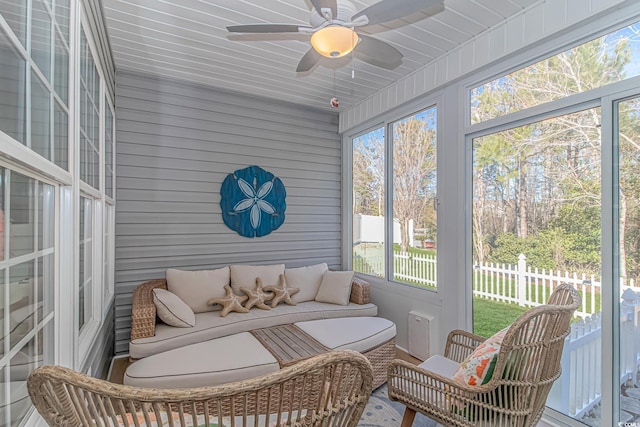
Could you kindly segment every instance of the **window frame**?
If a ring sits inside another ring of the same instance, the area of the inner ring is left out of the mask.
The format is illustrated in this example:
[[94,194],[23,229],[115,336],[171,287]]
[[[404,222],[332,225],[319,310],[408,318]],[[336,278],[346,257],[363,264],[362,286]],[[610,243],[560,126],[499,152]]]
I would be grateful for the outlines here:
[[[445,105],[443,91],[437,91],[430,95],[392,110],[382,119],[369,121],[347,133],[342,135],[343,159],[343,218],[347,218],[343,222],[342,262],[345,269],[353,269],[352,255],[353,251],[353,178],[352,174],[353,150],[353,140],[377,129],[384,128],[385,178],[385,205],[384,209],[385,223],[385,277],[380,277],[359,273],[374,286],[385,286],[391,284],[400,285],[411,293],[411,289],[418,289],[429,302],[437,303],[441,302],[441,289],[438,285],[433,289],[424,288],[404,282],[392,280],[393,262],[391,258],[393,247],[387,243],[393,241],[393,206],[392,201],[393,189],[389,187],[394,181],[389,179],[393,171],[393,145],[388,143],[388,139],[392,132],[393,123],[432,108],[436,108],[436,139],[437,143],[436,152],[437,163],[436,176],[441,176],[443,142],[443,117]],[[437,240],[441,241],[441,224],[437,218]],[[436,194],[440,194],[442,190],[442,180],[437,178],[437,187]],[[443,270],[439,268],[437,272],[437,283],[441,283],[440,278]],[[438,197],[437,206],[440,202]]]
[[[605,231],[616,228],[617,218],[614,214],[613,163],[613,110],[615,101],[640,92],[640,76],[636,76],[596,88],[478,123],[471,124],[470,92],[473,88],[589,41],[623,28],[639,21],[640,15],[635,15],[602,28],[598,32],[571,39],[571,34],[563,36],[561,47],[541,54],[537,48],[535,57],[530,55],[523,61],[505,71],[497,65],[484,73],[490,77],[463,80],[458,87],[461,106],[465,112],[465,122],[460,132],[464,142],[465,160],[464,174],[465,192],[465,228],[464,263],[464,328],[472,330],[472,279],[471,274],[472,252],[472,201],[473,139],[478,137],[593,107],[601,107],[601,147],[602,153],[601,168],[602,172],[601,193],[601,250],[602,282],[616,283],[618,267],[614,265],[615,244],[611,233]],[[618,357],[620,333],[619,317],[618,286],[603,286],[601,295],[602,317],[602,347],[601,402],[602,420],[618,420],[620,412],[620,402],[615,391],[620,389]],[[543,416],[564,425],[583,426],[579,421],[547,407]],[[605,351],[608,347],[614,351]]]

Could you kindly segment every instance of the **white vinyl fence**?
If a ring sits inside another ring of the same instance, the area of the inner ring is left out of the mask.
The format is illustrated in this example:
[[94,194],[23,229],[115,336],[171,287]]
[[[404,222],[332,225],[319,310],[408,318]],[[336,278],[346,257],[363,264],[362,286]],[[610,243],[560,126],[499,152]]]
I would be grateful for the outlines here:
[[521,306],[530,307],[536,306],[546,303],[549,295],[560,283],[567,283],[573,285],[582,295],[582,306],[576,311],[576,315],[583,318],[600,311],[599,297],[600,293],[600,283],[593,275],[589,275],[533,268],[527,265],[525,255],[520,253],[518,265],[514,265],[491,263],[475,264],[473,274],[473,295],[493,300],[514,303]]
[[[527,265],[525,254],[520,254],[518,265],[490,263],[475,264],[473,272],[473,296],[530,307],[544,304],[555,287],[562,283],[572,284],[581,294],[583,304],[575,313],[581,320],[572,324],[570,333],[566,340],[561,362],[563,375],[554,383],[547,404],[552,408],[578,419],[601,401],[601,345],[600,282],[598,278],[581,274],[533,268]],[[635,288],[634,279],[629,279],[622,287],[626,289],[621,295],[620,316],[620,364],[621,382],[638,383],[637,373],[640,365],[640,288]],[[394,279],[425,286],[437,286],[436,255],[395,252],[393,261]],[[354,254],[354,270],[383,277],[385,269],[383,250]]]

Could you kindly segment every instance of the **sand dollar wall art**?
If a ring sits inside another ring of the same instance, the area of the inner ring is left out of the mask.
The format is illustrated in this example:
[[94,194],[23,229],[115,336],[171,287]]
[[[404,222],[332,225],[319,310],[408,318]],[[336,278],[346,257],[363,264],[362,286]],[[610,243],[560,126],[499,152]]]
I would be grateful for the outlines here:
[[286,191],[283,182],[271,173],[257,166],[250,166],[246,168],[237,170],[225,178],[221,186],[221,199],[220,204],[225,225],[242,236],[251,238],[264,236],[279,228],[285,222],[286,198]]

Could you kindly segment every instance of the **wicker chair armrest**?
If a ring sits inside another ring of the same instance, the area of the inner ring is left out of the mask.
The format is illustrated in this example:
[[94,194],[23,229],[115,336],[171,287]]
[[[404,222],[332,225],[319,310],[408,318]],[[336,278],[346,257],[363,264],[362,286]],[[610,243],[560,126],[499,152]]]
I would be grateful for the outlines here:
[[167,284],[166,279],[154,279],[140,285],[134,289],[132,301],[132,307],[131,340],[155,336],[156,312],[156,308],[153,299],[153,289],[158,288],[167,290]]
[[488,385],[471,388],[460,384],[452,379],[433,372],[399,359],[395,359],[391,364],[388,371],[388,393],[391,400],[398,401],[413,409],[422,413],[445,425],[476,425],[469,420],[478,420],[485,419],[486,414],[496,407],[489,400],[482,398],[493,393],[497,389]]
[[350,297],[350,301],[354,303],[362,305],[370,303],[370,283],[360,278],[354,276],[352,280],[352,284]]
[[460,363],[480,345],[486,338],[471,333],[463,330],[453,330],[448,334],[444,355],[445,357]]

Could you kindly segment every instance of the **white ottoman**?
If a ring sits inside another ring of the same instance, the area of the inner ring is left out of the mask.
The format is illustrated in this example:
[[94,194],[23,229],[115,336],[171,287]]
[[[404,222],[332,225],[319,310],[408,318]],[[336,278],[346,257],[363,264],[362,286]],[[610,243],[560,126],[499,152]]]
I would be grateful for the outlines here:
[[352,350],[365,353],[395,338],[396,334],[396,328],[394,323],[387,319],[379,317],[354,317],[350,318],[340,318],[309,321],[295,323],[296,326],[301,329],[324,346],[331,350]]
[[395,348],[396,326],[392,321],[379,317],[352,317],[346,318],[325,319],[295,323],[296,326],[329,350],[352,350],[360,352],[369,359],[373,368],[373,385],[374,389],[386,382],[388,368],[391,362],[395,357]]
[[279,364],[269,351],[263,347],[257,339],[248,332],[245,332],[195,344],[153,355],[137,361],[127,368],[124,378],[124,384],[134,386],[156,388],[180,388],[210,386],[248,379],[280,370]]

